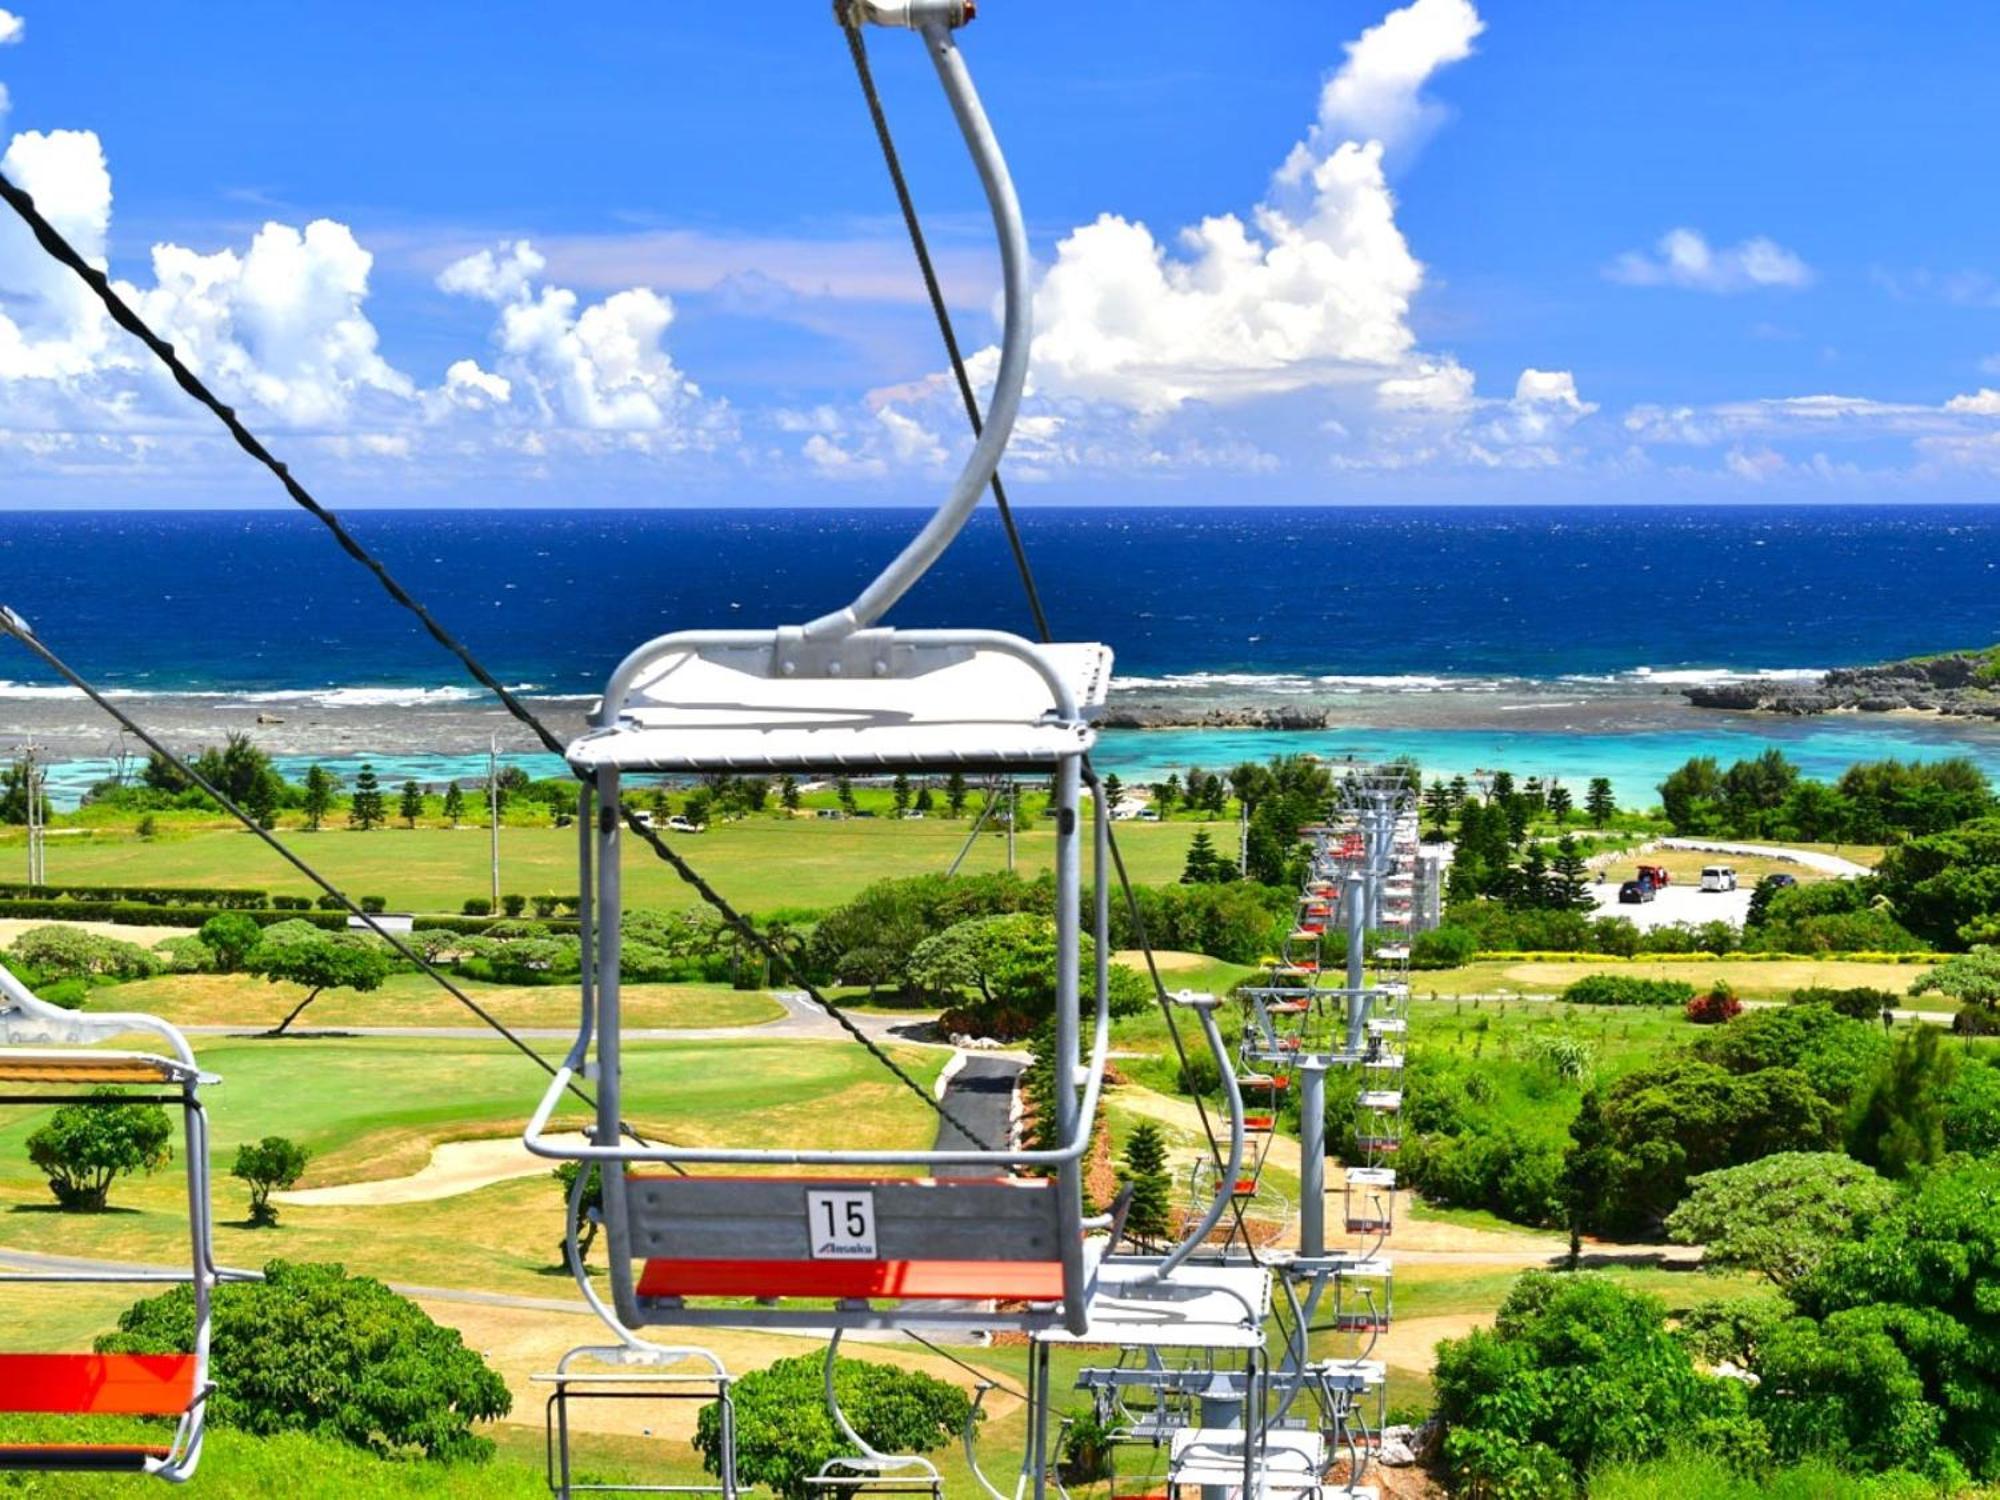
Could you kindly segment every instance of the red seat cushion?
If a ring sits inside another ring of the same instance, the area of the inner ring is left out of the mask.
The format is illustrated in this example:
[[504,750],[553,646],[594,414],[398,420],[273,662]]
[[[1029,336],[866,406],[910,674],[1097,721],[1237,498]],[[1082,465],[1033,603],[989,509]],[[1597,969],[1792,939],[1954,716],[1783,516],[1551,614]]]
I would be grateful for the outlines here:
[[850,1299],[883,1298],[928,1298],[954,1300],[1058,1301],[1064,1293],[1060,1262],[795,1260],[646,1260],[637,1291],[647,1297],[703,1296],[761,1298],[784,1297]]
[[0,1411],[27,1413],[178,1415],[187,1410],[195,1396],[196,1359],[190,1355],[0,1354]]

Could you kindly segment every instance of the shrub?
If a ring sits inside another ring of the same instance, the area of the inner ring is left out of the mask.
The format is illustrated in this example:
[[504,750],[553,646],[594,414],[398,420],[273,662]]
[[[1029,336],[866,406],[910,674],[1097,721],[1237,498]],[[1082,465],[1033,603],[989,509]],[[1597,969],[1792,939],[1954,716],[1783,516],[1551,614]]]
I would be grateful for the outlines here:
[[1718,982],[1705,994],[1698,995],[1687,1002],[1685,1009],[1686,1020],[1699,1025],[1716,1025],[1732,1020],[1742,1013],[1743,1007],[1732,988],[1724,982]]
[[1584,975],[1566,987],[1561,998],[1571,1004],[1609,1006],[1681,1005],[1694,997],[1694,987],[1686,981],[1607,973]]
[[485,917],[491,915],[493,908],[492,902],[488,899],[475,897],[466,899],[462,906],[462,913],[467,916],[478,917]]
[[[304,1264],[275,1260],[265,1265],[263,1282],[225,1283],[213,1295],[211,1419],[261,1436],[294,1431],[335,1438],[389,1457],[412,1453],[448,1461],[483,1460],[493,1451],[491,1441],[473,1433],[473,1423],[505,1416],[512,1403],[506,1385],[479,1355],[466,1347],[457,1331],[435,1324],[417,1305],[372,1278],[349,1276],[339,1264]],[[191,1290],[183,1286],[133,1305],[119,1318],[119,1332],[97,1340],[98,1352],[171,1353],[193,1348],[194,1314]]]
[[519,918],[526,908],[527,904],[526,898],[519,894],[510,893],[502,896],[502,906],[506,916],[510,918]]
[[30,929],[18,936],[7,951],[10,959],[45,980],[78,979],[88,982],[117,982],[149,977],[160,970],[156,960],[136,944],[85,932],[75,927],[52,925]]
[[200,929],[199,939],[213,952],[215,967],[221,972],[236,972],[242,969],[249,955],[261,939],[263,930],[254,919],[239,912],[224,912],[208,919]]
[[537,918],[545,920],[555,915],[559,904],[559,898],[553,895],[545,894],[533,897],[531,903],[532,908]]
[[1466,927],[1447,924],[1418,934],[1411,946],[1410,966],[1414,969],[1433,970],[1456,968],[1473,961],[1479,950],[1478,936]]
[[231,1175],[248,1184],[250,1191],[250,1222],[256,1227],[270,1227],[277,1223],[278,1213],[269,1203],[270,1192],[291,1187],[303,1173],[309,1154],[305,1148],[284,1137],[272,1135],[253,1143],[246,1142],[239,1147]]
[[1837,988],[1811,986],[1793,990],[1789,998],[1791,1004],[1824,1004],[1836,1014],[1855,1020],[1877,1021],[1883,1012],[1896,1009],[1902,998],[1884,989],[1869,987]]
[[387,910],[387,903],[384,897],[372,895],[365,895],[360,897],[358,903],[363,913],[370,915],[379,915]]
[[346,911],[345,902],[338,896],[328,893],[318,897],[315,902],[316,907],[322,911],[337,912]]
[[1951,1028],[1954,1034],[1969,1037],[2000,1035],[2000,1014],[1985,1005],[1969,1004],[1964,1006],[1954,1015]]
[[[743,1485],[765,1485],[784,1500],[809,1500],[807,1482],[828,1460],[852,1454],[854,1446],[835,1429],[823,1402],[824,1357],[803,1355],[784,1359],[741,1378],[733,1388],[738,1476]],[[837,1400],[856,1433],[871,1447],[888,1453],[925,1453],[957,1439],[970,1415],[970,1399],[957,1387],[921,1372],[845,1358],[836,1361],[834,1382]],[[709,1474],[720,1474],[720,1412],[713,1402],[699,1412],[694,1443]]]
[[272,898],[271,904],[274,909],[282,911],[306,911],[312,908],[311,899],[303,896],[280,895]]
[[[164,1108],[155,1104],[73,1104],[56,1109],[47,1121],[26,1139],[29,1160],[45,1175],[60,1208],[69,1212],[98,1212],[107,1206],[110,1187],[118,1176],[136,1172],[151,1173],[169,1162],[172,1127]],[[123,1097],[116,1088],[94,1088],[92,1099],[115,1100]]]

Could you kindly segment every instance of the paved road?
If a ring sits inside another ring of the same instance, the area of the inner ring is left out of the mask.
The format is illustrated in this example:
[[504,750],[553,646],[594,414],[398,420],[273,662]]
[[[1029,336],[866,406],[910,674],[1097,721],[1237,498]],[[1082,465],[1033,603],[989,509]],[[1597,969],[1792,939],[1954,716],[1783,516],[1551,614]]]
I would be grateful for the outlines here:
[[[940,1120],[935,1150],[1004,1149],[1010,1141],[1014,1091],[1026,1063],[1019,1057],[970,1054],[948,1085],[943,1104],[975,1134],[971,1140],[948,1121]],[[1003,1175],[999,1168],[963,1167],[952,1169],[951,1175],[994,1176]]]
[[1702,892],[1695,882],[1675,883],[1657,892],[1654,901],[1632,904],[1621,903],[1618,899],[1619,881],[1611,878],[1591,887],[1594,917],[1621,916],[1630,920],[1642,931],[1678,923],[1694,925],[1720,919],[1740,928],[1746,921],[1751,891],[1747,885],[1728,892]]

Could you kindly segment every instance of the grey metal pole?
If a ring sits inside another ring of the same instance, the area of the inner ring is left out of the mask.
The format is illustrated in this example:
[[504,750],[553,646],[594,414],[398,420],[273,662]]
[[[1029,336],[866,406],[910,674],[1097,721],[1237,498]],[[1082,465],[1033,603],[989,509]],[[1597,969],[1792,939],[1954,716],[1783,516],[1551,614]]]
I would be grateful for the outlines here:
[[1016,784],[1010,777],[1006,784],[1007,812],[1006,843],[1006,858],[1007,870],[1011,873],[1015,870],[1016,856],[1016,826],[1018,815],[1018,794]]
[[493,915],[500,915],[499,832],[500,810],[499,791],[497,783],[497,733],[489,737],[489,780],[490,910]]
[[[599,771],[596,806],[597,899],[594,912],[597,944],[596,974],[598,1109],[594,1145],[615,1145],[620,1140],[622,1113],[621,959],[622,953],[621,778],[615,770]],[[605,1162],[600,1166],[603,1213],[608,1224],[625,1225],[627,1211],[623,1162]],[[608,1259],[613,1304],[628,1323],[635,1321],[636,1305],[630,1258],[613,1252]],[[612,1237],[614,1247],[624,1238],[622,1234]]]
[[[1246,1452],[1246,1469],[1249,1465],[1247,1450],[1251,1441],[1251,1435],[1244,1420],[1245,1400],[1234,1384],[1218,1371],[1213,1382],[1203,1390],[1200,1400],[1200,1426],[1208,1430],[1242,1428]],[[1231,1487],[1224,1485],[1206,1485],[1201,1488],[1201,1500],[1229,1500]]]
[[1346,1043],[1349,1053],[1358,1051],[1362,1041],[1368,1005],[1365,993],[1365,965],[1367,880],[1360,868],[1351,868],[1343,883],[1343,895],[1347,948],[1345,974],[1347,1013]]
[[1300,1123],[1301,1181],[1299,1223],[1301,1256],[1312,1258],[1326,1254],[1325,1214],[1326,1174],[1326,1061],[1302,1058],[1299,1065],[1301,1119]]

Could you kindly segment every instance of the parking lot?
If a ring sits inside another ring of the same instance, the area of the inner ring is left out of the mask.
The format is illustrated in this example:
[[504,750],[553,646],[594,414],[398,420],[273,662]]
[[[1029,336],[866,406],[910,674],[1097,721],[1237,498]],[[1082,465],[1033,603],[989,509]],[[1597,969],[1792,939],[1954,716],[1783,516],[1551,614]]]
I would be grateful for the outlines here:
[[1629,878],[1630,869],[1622,861],[1603,882],[1590,887],[1595,901],[1594,916],[1624,916],[1643,930],[1680,923],[1697,924],[1720,919],[1741,927],[1746,919],[1751,891],[1747,884],[1728,892],[1701,892],[1697,880],[1678,881],[1656,892],[1654,901],[1622,905],[1618,900],[1619,877]]

